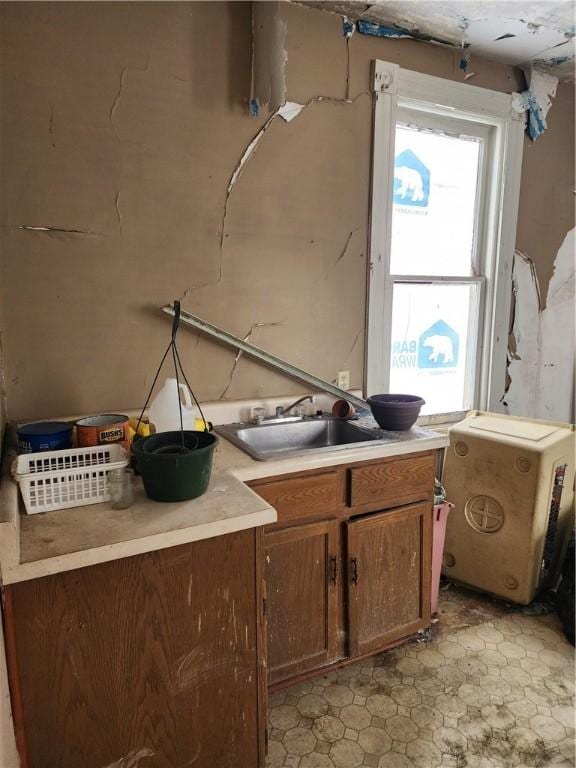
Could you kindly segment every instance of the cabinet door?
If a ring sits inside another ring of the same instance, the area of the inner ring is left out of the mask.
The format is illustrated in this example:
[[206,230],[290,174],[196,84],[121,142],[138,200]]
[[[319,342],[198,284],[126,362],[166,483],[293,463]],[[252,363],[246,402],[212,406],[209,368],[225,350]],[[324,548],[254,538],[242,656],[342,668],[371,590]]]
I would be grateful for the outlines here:
[[265,535],[265,572],[267,596],[266,616],[267,620],[269,684],[275,683],[333,661],[337,654],[338,583],[340,579],[339,524],[336,520],[292,527]]
[[21,583],[5,588],[5,614],[16,719],[27,754],[27,768],[85,768],[120,767],[173,768],[193,765],[198,768],[237,768],[242,754],[242,767],[264,766],[264,715],[258,659],[261,603],[260,567],[263,557],[261,537],[252,529]]
[[394,641],[417,631],[429,623],[430,607],[431,534],[432,514],[431,505],[427,502],[353,520],[347,523],[347,586],[349,618],[349,652],[352,657],[382,648]]

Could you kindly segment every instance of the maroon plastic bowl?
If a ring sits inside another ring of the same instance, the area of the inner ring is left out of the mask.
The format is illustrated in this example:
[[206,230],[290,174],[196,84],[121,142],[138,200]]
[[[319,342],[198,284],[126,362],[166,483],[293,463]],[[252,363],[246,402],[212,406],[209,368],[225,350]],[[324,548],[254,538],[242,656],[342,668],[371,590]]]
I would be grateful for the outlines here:
[[377,394],[368,398],[368,403],[375,419],[381,428],[390,431],[402,431],[409,430],[417,419],[425,400],[418,396],[401,394]]

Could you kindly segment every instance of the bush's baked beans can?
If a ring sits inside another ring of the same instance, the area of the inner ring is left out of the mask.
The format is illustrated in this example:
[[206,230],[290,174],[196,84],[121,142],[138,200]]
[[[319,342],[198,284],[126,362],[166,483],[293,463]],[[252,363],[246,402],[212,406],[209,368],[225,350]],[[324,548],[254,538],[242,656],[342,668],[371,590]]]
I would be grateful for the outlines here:
[[124,415],[114,414],[101,414],[80,419],[76,423],[78,447],[86,447],[97,446],[115,443],[121,444],[125,449],[129,450],[129,435],[128,431],[129,421],[128,417]]

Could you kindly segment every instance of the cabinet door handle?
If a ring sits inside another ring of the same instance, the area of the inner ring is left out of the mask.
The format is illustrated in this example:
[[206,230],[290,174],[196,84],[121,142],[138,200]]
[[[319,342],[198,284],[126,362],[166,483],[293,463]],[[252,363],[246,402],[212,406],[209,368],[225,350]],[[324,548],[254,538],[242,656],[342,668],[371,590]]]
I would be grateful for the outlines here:
[[351,558],[350,565],[351,563],[351,580],[353,584],[358,585],[358,565],[357,558]]
[[330,574],[329,579],[332,584],[336,585],[337,581],[338,566],[337,563],[337,556],[330,556]]

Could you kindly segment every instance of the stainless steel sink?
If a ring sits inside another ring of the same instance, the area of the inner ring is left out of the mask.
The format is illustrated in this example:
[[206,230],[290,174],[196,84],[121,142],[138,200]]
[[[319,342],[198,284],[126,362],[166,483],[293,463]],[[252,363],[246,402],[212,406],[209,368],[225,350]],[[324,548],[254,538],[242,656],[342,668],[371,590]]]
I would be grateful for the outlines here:
[[235,424],[216,426],[215,431],[243,450],[256,460],[276,459],[318,452],[331,451],[355,447],[367,446],[376,441],[382,442],[382,438],[375,434],[352,423],[338,419],[322,417],[279,420],[257,424]]

